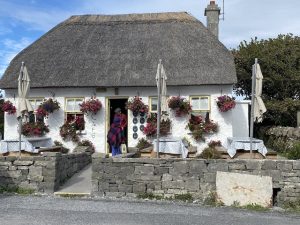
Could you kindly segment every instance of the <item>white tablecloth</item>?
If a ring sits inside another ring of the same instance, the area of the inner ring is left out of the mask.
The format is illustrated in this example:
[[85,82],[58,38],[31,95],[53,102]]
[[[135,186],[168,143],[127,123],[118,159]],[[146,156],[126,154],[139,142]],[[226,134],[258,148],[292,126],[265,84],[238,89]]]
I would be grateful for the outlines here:
[[[21,149],[27,151],[27,152],[38,153],[39,149],[38,151],[37,147],[50,147],[52,146],[52,142],[51,138],[45,137],[37,137],[39,138],[34,138],[22,139],[21,142]],[[17,139],[9,139],[7,140],[2,140],[1,143],[0,149],[0,153],[13,152],[19,151],[19,140]]]
[[[178,154],[182,156],[182,158],[186,158],[188,154],[188,150],[184,145],[181,139],[179,138],[161,138],[159,142],[159,152],[163,153],[174,154]],[[156,144],[157,142],[155,138],[153,142],[154,148],[155,153],[156,151]]]
[[[242,149],[248,151],[250,151],[250,138],[248,137],[229,137],[231,138],[227,138],[227,147],[228,151],[227,151],[231,158],[236,154],[237,149]],[[267,150],[262,140],[257,139],[253,138],[252,145],[252,150],[256,150],[264,156],[266,156]]]

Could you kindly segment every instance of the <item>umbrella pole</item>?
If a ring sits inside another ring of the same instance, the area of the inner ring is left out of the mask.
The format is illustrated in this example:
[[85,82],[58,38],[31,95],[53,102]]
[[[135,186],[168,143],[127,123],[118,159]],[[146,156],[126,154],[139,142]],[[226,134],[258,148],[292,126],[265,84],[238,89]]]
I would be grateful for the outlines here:
[[157,158],[159,158],[159,145],[160,133],[160,129],[161,113],[161,64],[162,60],[160,58],[159,63],[158,80],[158,86],[157,84],[158,92],[158,99],[157,116],[157,137],[156,146],[157,154]]
[[252,68],[252,84],[251,101],[251,110],[250,127],[250,155],[253,160],[253,139],[254,121],[254,104],[255,98],[256,92],[255,94],[256,77],[257,63],[258,59],[256,57],[255,60],[254,68]]
[[21,158],[21,134],[22,120],[22,116],[20,116],[19,119],[19,158]]

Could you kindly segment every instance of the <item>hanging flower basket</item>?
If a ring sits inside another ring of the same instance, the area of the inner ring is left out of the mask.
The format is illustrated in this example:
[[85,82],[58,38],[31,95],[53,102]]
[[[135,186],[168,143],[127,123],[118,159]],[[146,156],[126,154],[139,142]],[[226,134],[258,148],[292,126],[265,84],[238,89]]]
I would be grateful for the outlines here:
[[148,106],[144,104],[141,98],[137,96],[135,96],[135,97],[129,100],[128,101],[126,104],[126,108],[130,110],[134,113],[136,114],[141,113],[148,113]]
[[205,141],[204,135],[206,134],[210,134],[215,133],[218,131],[218,125],[211,120],[209,119],[204,120],[202,116],[200,114],[199,116],[191,115],[191,117],[187,126],[191,132],[191,134],[196,141]]
[[53,113],[55,111],[60,109],[60,105],[58,101],[51,98],[48,99],[43,101],[40,105],[36,111],[36,114],[39,118],[46,117],[51,113]]
[[93,98],[90,99],[85,101],[83,101],[80,105],[79,103],[80,109],[80,111],[86,114],[86,115],[90,113],[94,114],[95,115],[101,110],[102,106],[102,104],[99,99]]
[[48,134],[49,130],[48,126],[46,126],[44,122],[34,122],[36,123],[27,122],[22,125],[21,132],[24,136],[28,137],[33,136],[44,136],[47,132]]
[[[143,132],[147,137],[151,137],[157,134],[157,119],[156,114],[153,113],[149,115],[147,119],[147,123],[143,131]],[[165,136],[168,135],[171,129],[171,121],[168,117],[166,120],[162,120],[160,124],[160,134],[161,136]]]
[[234,108],[236,104],[235,99],[234,97],[231,97],[227,95],[224,95],[217,98],[217,105],[219,109],[220,112],[226,112]]
[[61,136],[63,140],[68,141],[66,140],[71,140],[74,142],[79,142],[80,139],[78,135],[77,131],[81,131],[84,130],[85,124],[84,118],[80,117],[77,117],[74,121],[70,122],[71,121],[66,121],[60,128],[60,136]]
[[13,104],[13,103],[8,100],[6,101],[4,101],[1,107],[1,108],[3,112],[6,112],[10,115],[12,115],[16,113],[16,108]]
[[192,110],[192,108],[188,100],[179,96],[174,96],[170,98],[169,97],[168,104],[169,108],[175,111],[175,115],[178,117],[184,116],[189,114]]

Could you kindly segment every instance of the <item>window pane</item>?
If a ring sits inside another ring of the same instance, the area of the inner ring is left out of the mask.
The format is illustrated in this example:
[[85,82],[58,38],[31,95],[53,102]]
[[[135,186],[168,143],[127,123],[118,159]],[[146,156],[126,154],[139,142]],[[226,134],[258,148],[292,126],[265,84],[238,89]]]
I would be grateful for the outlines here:
[[200,110],[209,110],[209,104],[208,97],[204,97],[200,98]]
[[77,99],[75,100],[74,111],[79,112],[80,112],[80,108],[79,104],[81,104],[83,100],[84,99]]
[[29,121],[30,123],[34,123],[35,121],[35,114],[31,113],[29,115]]
[[155,98],[151,98],[151,111],[157,111],[157,108],[158,100],[155,96]]
[[66,102],[66,111],[74,111],[74,99],[67,99]]
[[200,110],[200,102],[198,97],[194,97],[196,98],[191,98],[191,105],[193,110]]

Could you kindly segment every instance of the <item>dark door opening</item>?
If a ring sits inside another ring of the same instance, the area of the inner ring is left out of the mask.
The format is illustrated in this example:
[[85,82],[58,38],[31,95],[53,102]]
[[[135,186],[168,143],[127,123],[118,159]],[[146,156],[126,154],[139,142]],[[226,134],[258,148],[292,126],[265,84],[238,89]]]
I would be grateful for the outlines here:
[[[128,99],[109,99],[109,106],[110,110],[109,115],[109,128],[111,124],[112,124],[115,113],[114,112],[116,108],[120,108],[123,115],[124,114],[125,114],[127,119],[127,124],[128,122],[128,115],[126,107],[126,102],[127,104]],[[128,146],[128,126],[126,126],[124,130],[124,134],[126,138],[126,146]],[[111,153],[111,149],[109,147],[109,153]]]

